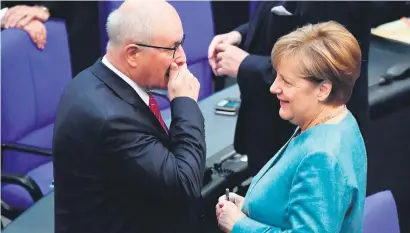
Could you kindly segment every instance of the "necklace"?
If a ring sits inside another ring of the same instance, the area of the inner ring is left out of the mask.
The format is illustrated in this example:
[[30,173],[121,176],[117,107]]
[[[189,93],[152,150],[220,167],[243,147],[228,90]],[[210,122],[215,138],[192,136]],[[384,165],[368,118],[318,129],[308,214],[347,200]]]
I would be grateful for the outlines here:
[[[333,114],[327,116],[321,120],[317,123],[311,126],[310,125],[316,120],[319,115],[321,111],[318,113],[316,117],[311,120],[305,130],[306,130],[310,128],[326,122],[331,119],[332,119],[341,114],[346,110],[346,106],[344,104],[342,108],[342,109]],[[297,134],[298,136],[301,132],[301,128]]]
[[328,116],[321,120],[319,123],[315,124],[315,126],[319,124],[325,123],[327,121],[334,118],[339,115],[343,113],[345,111],[346,107],[347,106],[343,105],[342,109],[337,112],[334,114]]

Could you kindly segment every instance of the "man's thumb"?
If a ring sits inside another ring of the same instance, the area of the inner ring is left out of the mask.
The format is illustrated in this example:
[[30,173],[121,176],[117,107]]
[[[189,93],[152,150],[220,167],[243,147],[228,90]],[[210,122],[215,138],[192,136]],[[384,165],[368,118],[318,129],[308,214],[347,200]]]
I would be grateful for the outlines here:
[[171,65],[171,69],[177,71],[178,71],[178,66],[174,61]]

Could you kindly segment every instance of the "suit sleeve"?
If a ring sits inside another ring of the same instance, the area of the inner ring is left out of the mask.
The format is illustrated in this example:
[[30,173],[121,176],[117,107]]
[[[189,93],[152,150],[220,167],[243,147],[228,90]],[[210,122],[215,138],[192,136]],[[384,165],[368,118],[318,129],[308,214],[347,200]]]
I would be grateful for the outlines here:
[[[277,227],[264,224],[247,217],[240,219],[233,227],[232,233],[292,233],[308,232],[315,233],[332,233],[340,231],[344,217],[351,200],[351,192],[346,183],[338,163],[334,158],[323,153],[314,153],[305,157],[297,169],[296,174],[293,180],[289,198],[289,211],[290,229],[281,229]],[[274,208],[274,199],[271,207]]]
[[2,22],[4,17],[7,12],[8,8],[4,8],[2,7],[0,11],[0,18],[1,26],[3,26],[3,22]]
[[268,56],[254,55],[250,54],[243,60],[239,67],[237,81],[241,91],[241,95],[248,95],[257,96],[263,93],[269,93],[269,89],[273,81],[276,76],[276,71],[272,69],[271,58]]
[[[50,17],[57,18],[64,18],[64,16],[68,13],[66,12],[71,10],[67,10],[70,5],[66,3],[62,2],[50,1],[2,1],[1,4],[1,8],[5,8],[6,7],[10,8],[15,6],[22,5],[33,6],[38,5],[46,7],[49,11],[50,13]],[[71,3],[71,6],[73,4],[75,3]]]
[[50,17],[53,18],[66,19],[68,14],[71,14],[73,9],[71,7],[77,4],[73,2],[67,3],[68,2],[49,1],[41,1],[36,5],[40,5],[45,7],[49,10],[50,14]]
[[[368,16],[367,14],[371,9],[372,5],[368,3],[352,2],[321,2],[323,3],[315,2],[301,2],[301,13],[300,17],[299,26],[303,26],[309,23],[314,24],[316,23],[330,21],[330,20],[335,21],[343,25],[350,30],[358,25],[361,25],[356,20],[367,20]],[[362,21],[359,22],[363,23]]]
[[241,48],[243,48],[243,45],[246,39],[247,34],[249,29],[249,22],[244,24],[243,24],[234,29],[233,31],[238,31],[241,35],[241,42],[238,46]]
[[144,123],[139,119],[125,119],[117,117],[107,120],[108,125],[104,127],[103,133],[105,138],[105,148],[107,155],[112,157],[111,161],[118,180],[125,181],[130,187],[130,191],[134,190],[138,191],[142,188],[150,193],[158,193],[163,197],[172,200],[186,198],[196,198],[200,197],[205,164],[206,152],[204,130],[204,119],[200,110],[196,102],[189,98],[185,97],[180,97],[174,99],[171,103],[172,122],[169,131],[169,135],[172,139],[172,145],[167,147],[160,142],[156,137],[148,133],[145,127],[137,127]]
[[[358,12],[362,12],[364,21],[367,17],[366,13],[370,7],[367,3],[343,2],[299,2],[300,14],[299,21],[297,26],[301,27],[309,23],[314,23],[323,22],[331,20],[335,21],[343,25],[348,29],[356,36],[358,30],[360,30],[357,25],[358,23],[356,19],[359,17],[352,17],[354,16],[358,16]],[[244,59],[239,67],[237,81],[243,95],[256,95],[259,93],[269,92],[269,88],[276,76],[276,71],[272,68],[270,56],[250,55]],[[273,28],[267,28],[263,30],[276,30]]]

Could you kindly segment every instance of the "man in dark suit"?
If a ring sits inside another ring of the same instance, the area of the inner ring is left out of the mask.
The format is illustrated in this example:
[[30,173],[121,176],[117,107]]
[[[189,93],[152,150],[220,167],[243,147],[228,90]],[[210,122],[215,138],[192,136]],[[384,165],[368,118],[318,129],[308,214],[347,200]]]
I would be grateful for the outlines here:
[[[172,6],[165,2],[126,1],[119,9],[112,12],[108,19],[107,26],[109,41],[106,55],[89,68],[79,74],[68,86],[64,92],[59,104],[54,131],[53,150],[55,183],[55,233],[62,233],[120,233],[200,232],[201,204],[201,190],[205,164],[205,147],[204,120],[196,101],[199,93],[199,81],[187,70],[185,54],[181,45],[184,37],[181,22],[177,13]],[[153,88],[168,88],[171,104],[172,120],[169,130],[164,123],[155,100],[148,90]]]
[[270,54],[274,44],[278,38],[308,23],[314,23],[332,20],[340,23],[347,27],[358,40],[361,46],[363,59],[362,72],[355,86],[351,100],[347,106],[361,123],[367,119],[368,97],[367,63],[370,35],[370,28],[367,15],[369,4],[362,2],[319,2],[268,1],[258,2],[254,15],[248,23],[241,26],[232,32],[215,36],[209,47],[209,57],[211,66],[216,75],[235,77],[240,88],[242,102],[238,117],[234,145],[237,152],[248,155],[248,161],[251,175],[255,174],[280,148],[288,140],[295,129],[290,123],[281,119],[278,113],[280,107],[278,99],[268,91],[276,76],[276,72],[272,69]]

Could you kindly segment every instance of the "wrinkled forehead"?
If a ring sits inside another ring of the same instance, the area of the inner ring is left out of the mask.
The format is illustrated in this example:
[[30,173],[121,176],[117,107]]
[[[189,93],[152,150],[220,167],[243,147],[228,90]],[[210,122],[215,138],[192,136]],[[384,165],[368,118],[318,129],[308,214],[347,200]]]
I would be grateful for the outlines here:
[[160,17],[164,19],[160,19],[154,24],[157,24],[153,27],[152,36],[152,40],[155,42],[160,42],[168,44],[173,44],[182,40],[184,34],[183,29],[182,23],[177,14],[176,16],[178,17]]

